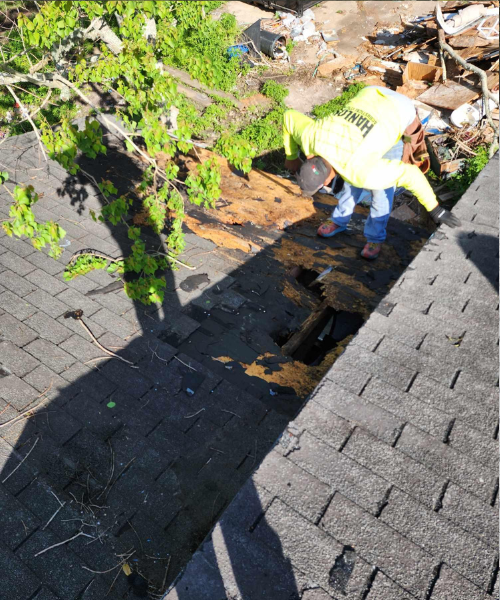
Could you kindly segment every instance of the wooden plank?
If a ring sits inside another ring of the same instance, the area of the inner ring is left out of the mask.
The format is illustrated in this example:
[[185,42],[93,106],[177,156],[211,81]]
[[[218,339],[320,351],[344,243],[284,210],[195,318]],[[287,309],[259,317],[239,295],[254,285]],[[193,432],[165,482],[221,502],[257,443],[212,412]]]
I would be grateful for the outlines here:
[[436,85],[430,88],[418,97],[418,100],[430,105],[449,110],[454,110],[460,106],[473,100],[479,97],[480,93],[470,89],[454,81],[449,80],[445,83]]
[[282,353],[286,356],[292,356],[314,331],[328,315],[330,308],[327,300],[324,300],[319,306],[304,322],[298,332],[297,331],[282,348]]
[[205,108],[212,104],[212,99],[208,96],[202,92],[193,89],[189,87],[179,83],[178,82],[177,87],[178,91],[184,94],[188,98],[196,105],[200,108],[204,109]]
[[174,67],[163,65],[161,70],[168,72],[173,77],[179,80],[186,85],[203,92],[206,94],[219,96],[231,100],[240,109],[242,109],[243,105],[236,97],[229,93],[212,89],[191,77],[188,73]]

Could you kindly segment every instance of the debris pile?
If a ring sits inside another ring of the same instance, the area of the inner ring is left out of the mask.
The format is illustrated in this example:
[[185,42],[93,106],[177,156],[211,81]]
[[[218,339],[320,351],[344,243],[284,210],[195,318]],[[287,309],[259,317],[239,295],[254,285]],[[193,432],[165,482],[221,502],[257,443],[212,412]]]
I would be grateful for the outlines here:
[[[372,36],[361,38],[358,55],[342,56],[328,45],[328,50],[334,57],[324,53],[326,43],[318,35],[319,63],[312,75],[329,79],[338,86],[356,82],[388,87],[412,99],[427,135],[427,143],[433,172],[444,179],[459,171],[465,160],[475,157],[479,148],[489,144],[491,154],[498,147],[499,61],[499,32],[498,1],[479,3],[447,2],[437,6],[435,14],[424,15],[406,22],[402,17],[400,26],[390,28],[377,26]],[[446,187],[444,195],[440,195],[440,201],[453,200],[453,193]],[[410,195],[404,193],[398,204],[407,203]],[[419,213],[419,207],[416,201],[414,209]]]

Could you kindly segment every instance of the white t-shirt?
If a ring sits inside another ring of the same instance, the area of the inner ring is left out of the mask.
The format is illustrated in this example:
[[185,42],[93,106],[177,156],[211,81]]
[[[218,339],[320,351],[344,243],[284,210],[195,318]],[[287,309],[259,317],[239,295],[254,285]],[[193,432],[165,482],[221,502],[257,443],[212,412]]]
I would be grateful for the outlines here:
[[384,95],[390,98],[394,103],[398,109],[398,111],[401,121],[403,131],[415,120],[416,114],[416,110],[411,99],[388,88],[377,86],[370,86],[380,91]]

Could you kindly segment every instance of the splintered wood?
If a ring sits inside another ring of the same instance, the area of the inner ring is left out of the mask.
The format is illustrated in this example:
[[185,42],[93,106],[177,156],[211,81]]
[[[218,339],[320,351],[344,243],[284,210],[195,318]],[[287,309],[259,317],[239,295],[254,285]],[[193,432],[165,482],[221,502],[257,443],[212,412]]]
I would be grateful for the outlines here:
[[[296,184],[268,173],[254,169],[246,176],[239,176],[229,164],[227,160],[208,151],[197,149],[197,153],[202,161],[214,157],[218,160],[221,171],[221,198],[217,205],[217,210],[213,212],[215,217],[220,223],[228,225],[242,225],[249,223],[264,228],[282,230],[291,224],[312,216],[315,212],[312,200],[303,196],[300,189]],[[190,171],[195,171],[199,161],[196,156],[186,158],[185,166]]]

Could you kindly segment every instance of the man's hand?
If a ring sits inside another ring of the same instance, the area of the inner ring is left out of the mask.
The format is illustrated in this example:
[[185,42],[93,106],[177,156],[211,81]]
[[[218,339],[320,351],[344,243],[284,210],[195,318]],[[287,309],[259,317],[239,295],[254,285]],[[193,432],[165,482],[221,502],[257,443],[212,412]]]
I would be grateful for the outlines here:
[[461,221],[454,215],[449,211],[445,209],[438,205],[438,206],[429,213],[431,217],[436,224],[440,224],[443,223],[447,225],[452,228],[461,226]]
[[285,162],[285,169],[292,173],[295,173],[300,170],[300,169],[302,165],[303,164],[301,159],[297,158],[293,160],[286,159]]

